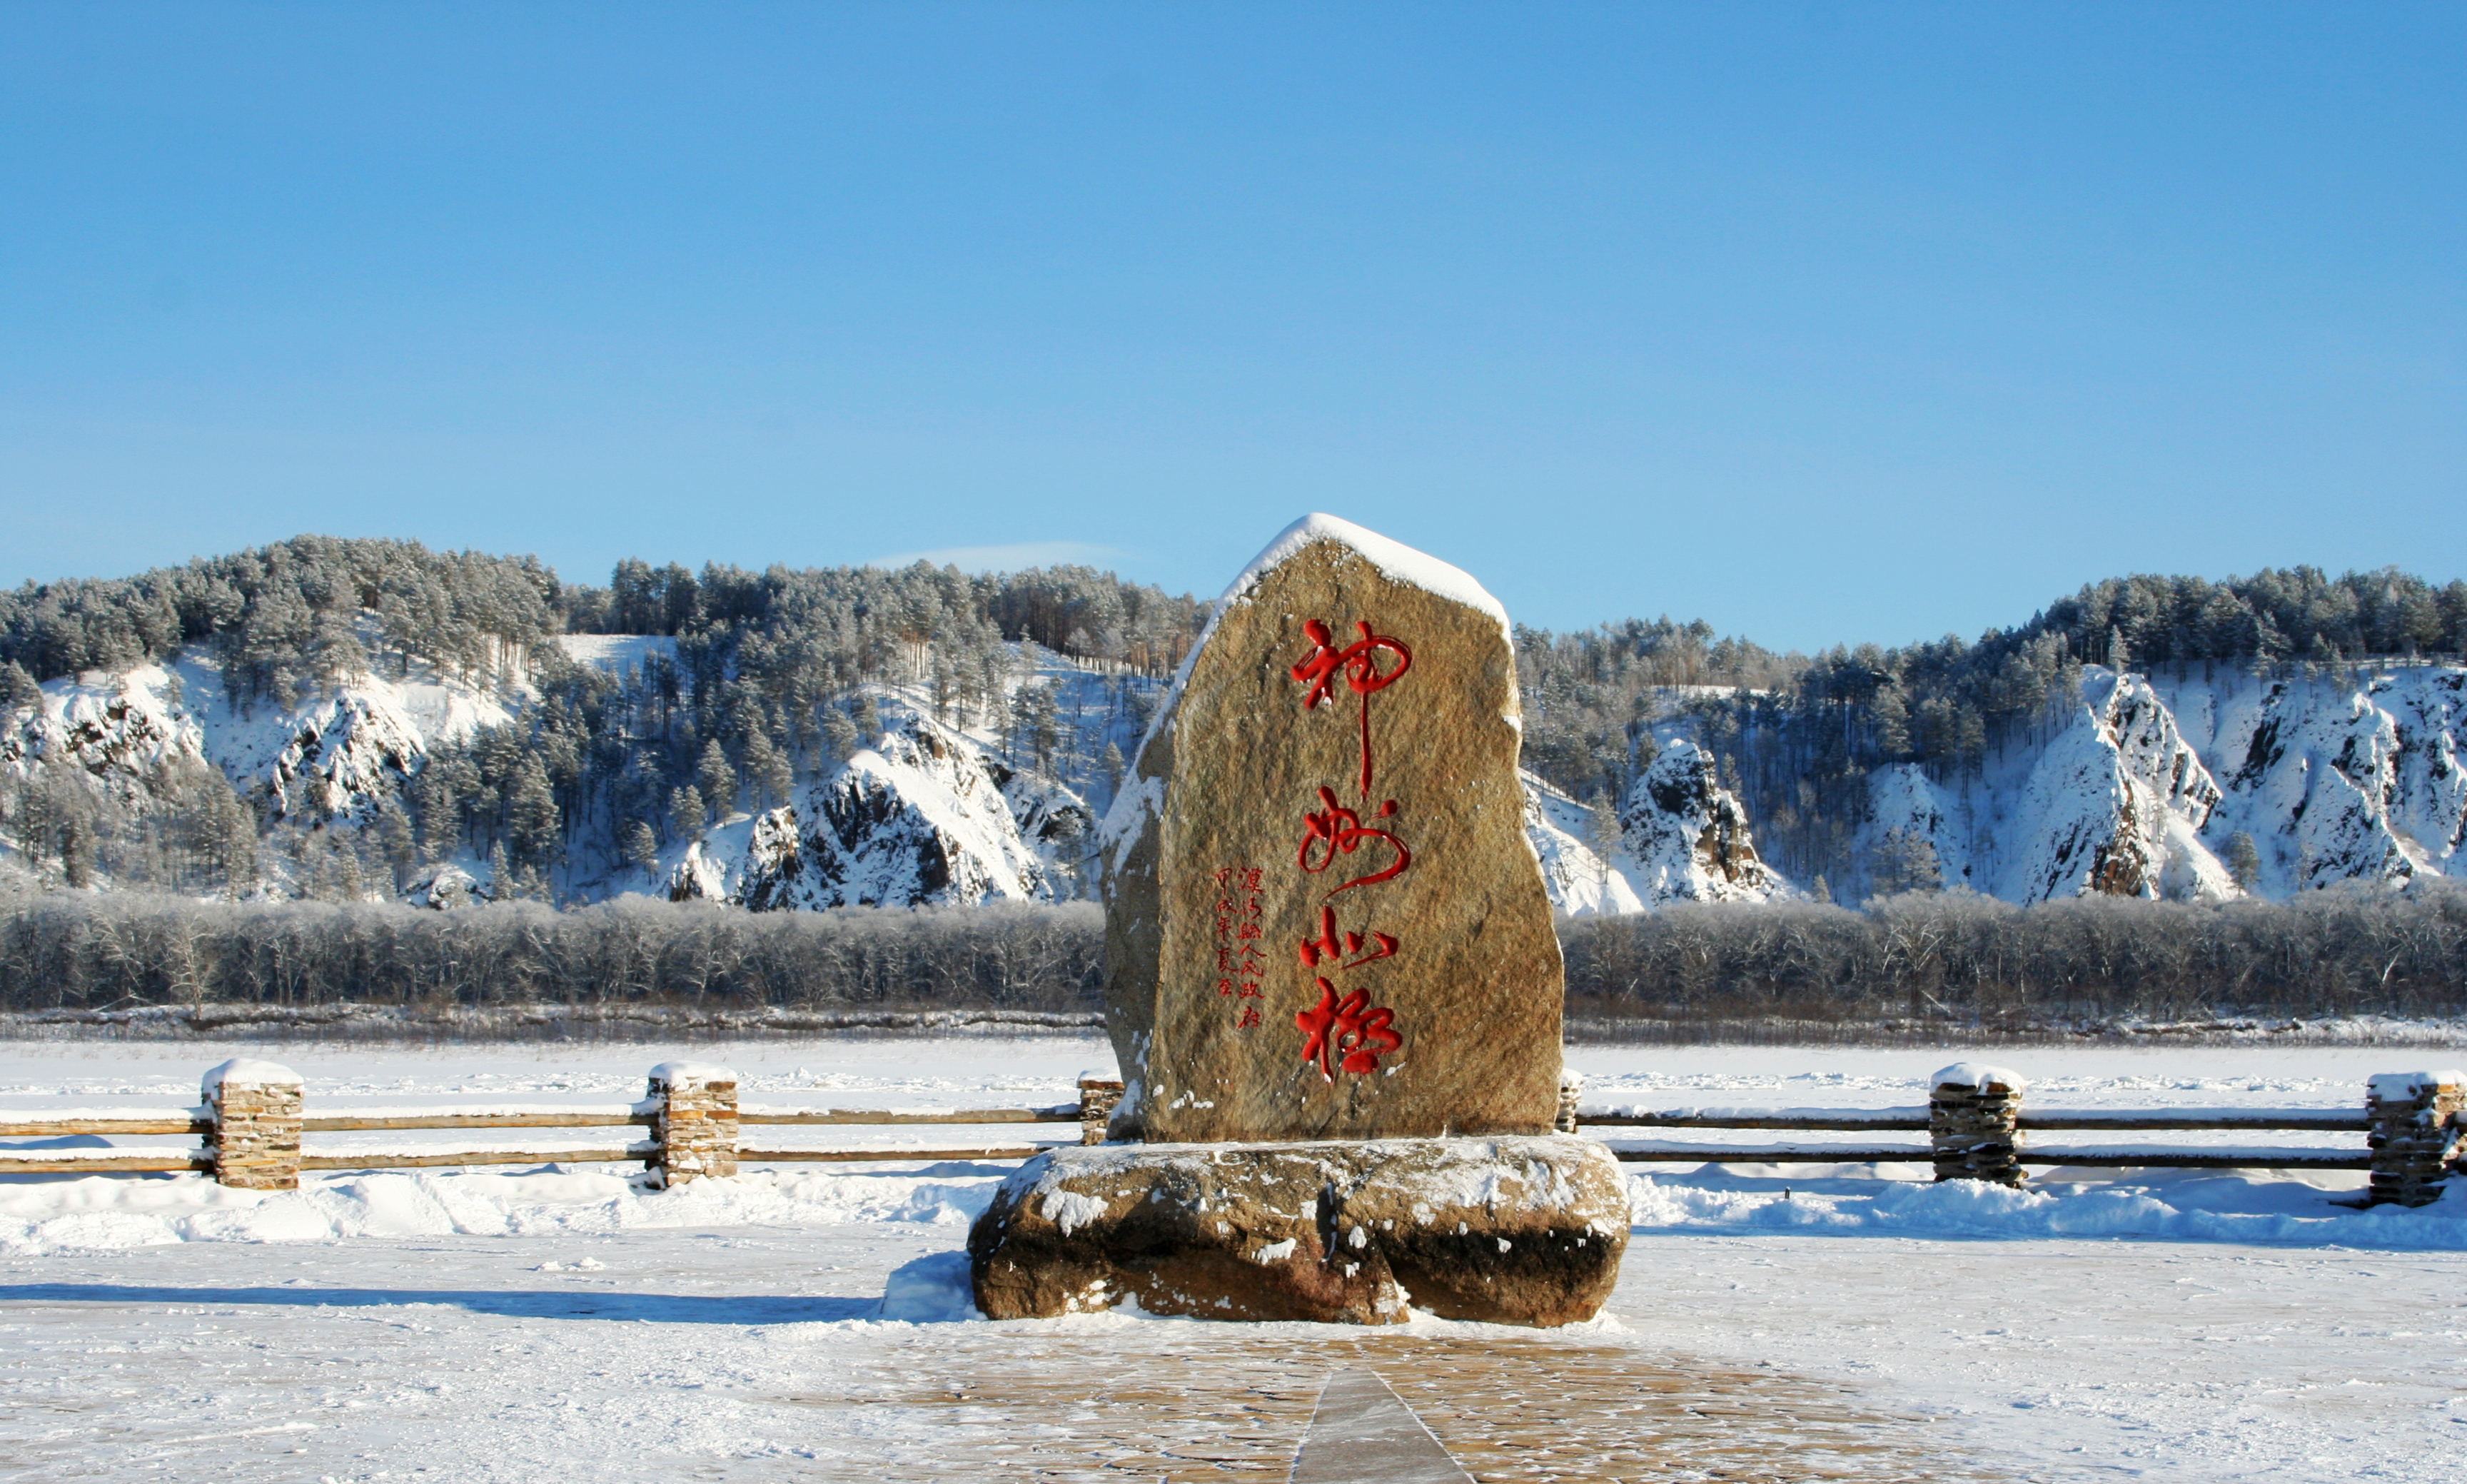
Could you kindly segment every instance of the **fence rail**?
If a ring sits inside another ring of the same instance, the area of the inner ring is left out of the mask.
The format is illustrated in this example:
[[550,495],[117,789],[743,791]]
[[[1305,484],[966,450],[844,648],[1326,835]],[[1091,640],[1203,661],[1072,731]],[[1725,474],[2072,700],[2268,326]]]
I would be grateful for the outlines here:
[[[0,1175],[211,1171],[221,1183],[252,1188],[295,1188],[300,1171],[643,1160],[664,1183],[735,1173],[739,1163],[1007,1160],[1032,1158],[1057,1141],[946,1148],[783,1148],[744,1146],[742,1127],[895,1127],[1077,1123],[1079,1144],[1101,1143],[1123,1085],[1109,1075],[1083,1075],[1075,1105],[922,1110],[787,1110],[739,1107],[734,1071],[674,1062],[652,1068],[647,1097],[638,1103],[589,1108],[306,1113],[298,1076],[273,1064],[233,1061],[208,1072],[199,1108],[124,1114],[15,1115],[0,1120],[1,1137],[192,1135],[204,1141],[200,1150],[0,1150]],[[2371,1172],[2367,1201],[2426,1204],[2461,1164],[2461,1134],[2467,1131],[2467,1077],[2456,1072],[2395,1073],[2371,1078],[2362,1110],[2170,1108],[2031,1112],[2022,1106],[2027,1081],[2005,1069],[1962,1064],[1935,1074],[1928,1105],[1879,1109],[1580,1108],[1581,1077],[1563,1083],[1559,1126],[1564,1133],[1665,1129],[1925,1135],[1925,1141],[1717,1143],[1607,1137],[1616,1158],[1636,1163],[1932,1163],[1935,1177],[2022,1184],[2024,1167],[2358,1169]],[[649,1138],[581,1148],[305,1150],[303,1135],[334,1132],[639,1128],[649,1129]],[[2029,1134],[2166,1132],[2365,1133],[2365,1147],[2029,1147]]]

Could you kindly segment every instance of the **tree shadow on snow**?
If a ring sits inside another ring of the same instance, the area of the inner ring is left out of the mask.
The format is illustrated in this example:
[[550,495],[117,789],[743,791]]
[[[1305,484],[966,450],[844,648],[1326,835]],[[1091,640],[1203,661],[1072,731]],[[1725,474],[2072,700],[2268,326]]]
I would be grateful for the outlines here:
[[0,1303],[92,1303],[124,1306],[230,1305],[241,1304],[312,1308],[378,1308],[436,1305],[497,1316],[741,1325],[842,1321],[877,1316],[879,1298],[768,1295],[695,1295],[543,1291],[487,1291],[303,1287],[192,1288],[89,1283],[0,1285]]

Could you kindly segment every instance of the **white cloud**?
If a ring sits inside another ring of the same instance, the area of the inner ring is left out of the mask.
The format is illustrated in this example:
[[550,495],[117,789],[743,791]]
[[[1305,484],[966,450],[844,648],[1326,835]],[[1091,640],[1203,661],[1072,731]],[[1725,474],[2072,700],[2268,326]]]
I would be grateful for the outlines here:
[[902,568],[922,560],[938,567],[950,565],[970,573],[1017,571],[1025,568],[1069,564],[1108,566],[1127,554],[1119,549],[1091,543],[1056,540],[996,545],[958,547],[876,556],[860,565],[888,569]]

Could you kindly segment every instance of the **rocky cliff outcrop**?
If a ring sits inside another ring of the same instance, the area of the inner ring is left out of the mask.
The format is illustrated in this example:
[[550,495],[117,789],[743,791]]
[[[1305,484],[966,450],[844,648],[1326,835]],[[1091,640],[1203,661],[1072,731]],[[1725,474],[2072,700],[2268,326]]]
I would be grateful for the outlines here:
[[2402,883],[2419,874],[2452,874],[2467,834],[2467,776],[2459,757],[2462,731],[2467,731],[2467,670],[2429,666],[2399,669],[2356,686],[2303,679],[2274,681],[2238,693],[2220,710],[2215,749],[2228,770],[2225,795],[2206,834],[2215,843],[2237,830],[2252,835],[2260,850],[2260,890],[2275,896],[2343,881]]
[[118,804],[144,812],[155,778],[175,760],[206,761],[204,732],[180,705],[180,686],[165,668],[148,665],[119,674],[99,674],[43,685],[39,703],[15,709],[0,727],[0,775],[29,780],[52,768],[74,768],[94,791]]
[[1622,841],[1631,859],[1637,895],[1651,905],[1679,901],[1762,901],[1798,895],[1791,884],[1757,856],[1746,811],[1733,793],[1718,785],[1713,756],[1690,739],[1673,737],[1633,785],[1618,813]]
[[2084,706],[2072,724],[2055,734],[2032,767],[2013,815],[2009,865],[1998,895],[2025,903],[2091,894],[2217,900],[2239,894],[2227,868],[2200,837],[2223,793],[2180,731],[2170,708],[2140,676],[2094,669],[2084,683]]
[[193,647],[170,667],[151,665],[44,684],[40,705],[19,708],[0,726],[0,768],[26,777],[57,762],[74,765],[112,800],[144,812],[162,767],[177,756],[213,764],[272,819],[365,821],[416,773],[433,744],[510,716],[499,699],[474,688],[434,680],[395,681],[369,674],[354,675],[293,705],[232,702],[205,650]]
[[972,740],[925,717],[915,715],[850,757],[840,771],[808,786],[795,802],[719,828],[690,843],[667,875],[670,898],[718,900],[763,911],[1051,900],[1075,894],[1083,844],[1091,833],[1091,813],[1075,793],[1060,784],[1007,767]]

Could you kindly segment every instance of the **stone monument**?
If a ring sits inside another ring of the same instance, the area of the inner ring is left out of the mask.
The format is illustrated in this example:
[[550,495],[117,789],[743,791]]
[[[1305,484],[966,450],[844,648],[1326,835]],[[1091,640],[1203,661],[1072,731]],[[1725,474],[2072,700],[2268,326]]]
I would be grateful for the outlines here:
[[1408,1302],[1452,1316],[1554,1325],[1592,1315],[1615,1279],[1628,1226],[1622,1180],[1606,1150],[1552,1132],[1559,1108],[1562,965],[1539,866],[1524,833],[1514,654],[1505,611],[1465,573],[1348,523],[1316,514],[1288,528],[1232,584],[1150,728],[1103,827],[1108,1023],[1126,1086],[1104,1146],[1041,1155],[1006,1184],[970,1237],[979,1307],[1000,1318],[1139,1303],[1147,1310],[1237,1318],[1403,1319]]

